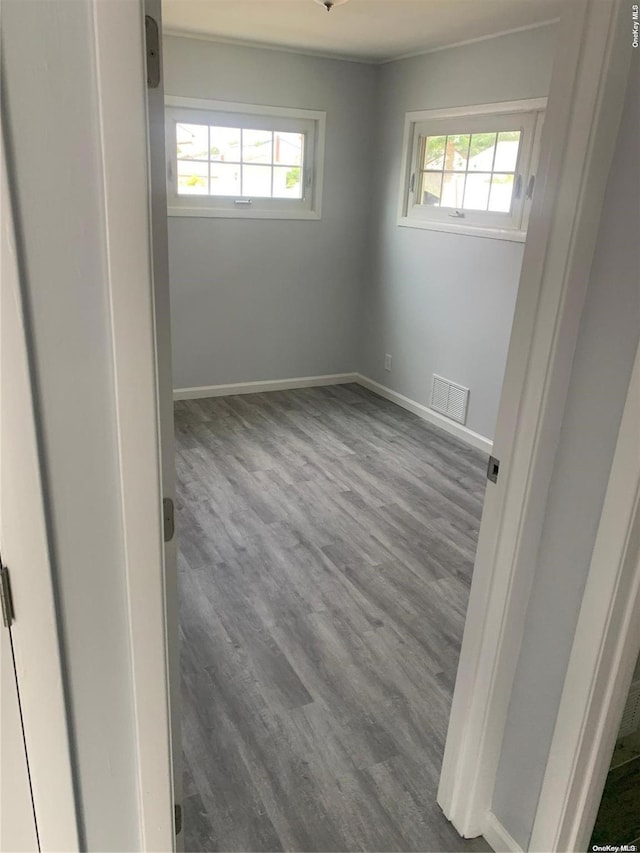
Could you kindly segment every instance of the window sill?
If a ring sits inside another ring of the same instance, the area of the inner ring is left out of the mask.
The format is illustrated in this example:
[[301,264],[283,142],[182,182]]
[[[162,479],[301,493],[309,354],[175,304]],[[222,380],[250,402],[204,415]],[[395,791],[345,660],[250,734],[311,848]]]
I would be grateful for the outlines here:
[[503,240],[513,242],[524,243],[526,239],[526,231],[513,229],[503,229],[466,224],[452,223],[421,220],[408,217],[400,217],[397,222],[398,226],[456,234],[461,235]]
[[174,207],[169,206],[167,211],[168,217],[194,217],[217,218],[250,219],[295,220],[321,220],[320,212],[310,210],[296,211],[271,211],[263,209],[226,209],[204,208]]

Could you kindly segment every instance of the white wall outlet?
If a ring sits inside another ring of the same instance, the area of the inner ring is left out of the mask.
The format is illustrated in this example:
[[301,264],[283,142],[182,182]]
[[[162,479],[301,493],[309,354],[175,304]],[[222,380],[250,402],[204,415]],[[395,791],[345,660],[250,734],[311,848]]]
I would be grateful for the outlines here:
[[392,357],[389,353],[385,355],[384,364],[384,368],[386,371],[390,371],[392,366]]

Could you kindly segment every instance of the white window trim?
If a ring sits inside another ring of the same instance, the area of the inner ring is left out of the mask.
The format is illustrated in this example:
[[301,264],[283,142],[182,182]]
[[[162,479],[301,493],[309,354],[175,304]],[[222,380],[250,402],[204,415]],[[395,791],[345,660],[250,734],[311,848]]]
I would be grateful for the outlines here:
[[169,147],[167,151],[167,176],[168,216],[253,219],[321,220],[326,126],[326,112],[322,111],[216,100],[190,98],[179,96],[165,96],[165,108],[183,108],[208,112],[225,112],[288,119],[296,119],[313,122],[315,127],[315,137],[313,141],[313,161],[310,165],[313,171],[311,205],[307,208],[293,209],[261,208],[243,207],[238,209],[215,206],[215,196],[208,196],[212,203],[206,206],[189,205],[187,197],[177,195],[174,181],[175,171],[170,166],[175,160],[175,152]]
[[[405,117],[403,144],[403,158],[400,188],[398,222],[399,226],[518,242],[525,242],[531,199],[525,203],[521,228],[514,229],[465,223],[457,221],[447,222],[429,219],[422,219],[408,215],[409,191],[410,180],[413,168],[416,126],[424,122],[437,120],[489,116],[498,116],[506,114],[544,112],[547,102],[547,97],[441,109],[406,112]],[[543,121],[537,120],[531,150],[529,171],[534,174],[537,160]]]

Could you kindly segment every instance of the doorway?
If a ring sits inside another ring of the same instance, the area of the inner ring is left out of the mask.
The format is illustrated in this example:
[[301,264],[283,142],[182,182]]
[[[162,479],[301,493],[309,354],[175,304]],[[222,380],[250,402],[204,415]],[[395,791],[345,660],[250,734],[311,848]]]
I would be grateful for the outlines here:
[[[188,844],[345,848],[457,849],[462,842],[434,804],[478,531],[490,440],[480,432],[427,406],[432,373],[422,377],[421,403],[388,385],[420,355],[369,352],[373,376],[361,377],[343,327],[358,317],[352,279],[367,277],[372,263],[362,211],[371,188],[356,172],[357,195],[347,203],[337,184],[359,150],[364,98],[359,97],[359,113],[340,105],[338,130],[330,109],[322,221],[281,223],[177,214],[169,220],[169,262],[174,298],[174,354],[178,373],[176,415],[179,580],[183,585],[183,715],[188,724],[184,802]],[[506,355],[524,243],[397,227],[388,229],[401,240],[428,243],[450,259],[441,263],[435,285],[447,322],[431,319],[434,333],[466,343],[472,331],[454,326],[474,288],[485,287],[474,316],[482,358],[466,359],[470,370],[491,355],[497,365]],[[181,79],[167,95],[194,111],[196,96],[225,101],[219,85],[186,90],[187,62],[202,62],[200,79],[220,80],[215,63],[264,86],[275,52],[169,36],[165,52],[166,84]],[[337,75],[332,98],[364,93],[373,104],[379,69],[360,69],[349,84],[342,62],[322,60]],[[471,393],[470,416],[487,425],[496,414],[502,375],[491,375],[491,391]],[[553,26],[517,35],[539,67],[540,43],[553,56]],[[351,360],[329,362],[321,375],[309,360],[328,333],[337,338],[335,352]],[[394,96],[388,153],[403,154],[405,111]],[[369,329],[390,321],[378,314],[389,282],[375,278],[375,305],[361,308]],[[398,339],[423,310],[413,310],[402,287],[396,302],[403,318],[387,330]],[[225,96],[235,104],[282,102],[283,96],[251,94],[245,79],[242,91],[232,85]],[[279,362],[281,374],[227,372],[247,363],[252,352],[260,367]],[[542,78],[525,91],[512,89],[502,97],[547,94]],[[492,301],[501,302],[501,325],[487,335]],[[294,78],[308,59],[284,57]],[[470,274],[460,275],[450,250],[467,243],[458,260]],[[338,131],[349,156],[328,151]],[[185,179],[200,191],[199,159]],[[293,338],[301,366],[287,366]],[[218,778],[208,753],[229,769]],[[453,107],[465,102],[464,88],[451,95]],[[323,103],[289,102],[287,106],[319,108]],[[251,271],[241,277],[235,268],[247,263]],[[335,250],[335,262],[327,257],[327,239]],[[213,301],[222,300],[226,310],[213,312]],[[496,101],[495,89],[478,102]],[[177,157],[174,176],[188,158]],[[400,767],[414,757],[413,772]],[[392,803],[405,800],[402,816]],[[213,720],[226,721],[216,735]],[[278,228],[288,244],[278,247]],[[230,792],[222,780],[236,779]],[[390,191],[396,204],[399,182]],[[339,308],[326,305],[334,294]]]

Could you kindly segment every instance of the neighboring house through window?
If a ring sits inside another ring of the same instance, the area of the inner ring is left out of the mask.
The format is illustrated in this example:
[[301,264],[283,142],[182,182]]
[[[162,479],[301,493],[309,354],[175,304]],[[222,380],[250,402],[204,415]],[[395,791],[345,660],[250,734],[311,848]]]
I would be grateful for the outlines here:
[[532,100],[454,109],[407,113],[405,124],[405,156],[399,224],[405,226],[524,241],[534,187],[540,134],[546,100]]
[[168,161],[168,215],[189,216],[213,216],[247,218],[319,219],[321,210],[322,166],[324,147],[325,112],[168,97],[166,101],[166,137]]

